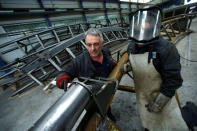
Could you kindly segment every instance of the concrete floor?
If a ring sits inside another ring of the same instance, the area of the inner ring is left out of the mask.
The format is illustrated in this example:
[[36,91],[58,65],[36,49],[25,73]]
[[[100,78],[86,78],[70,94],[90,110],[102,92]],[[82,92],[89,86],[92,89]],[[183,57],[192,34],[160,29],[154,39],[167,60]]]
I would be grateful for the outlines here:
[[[0,93],[0,122],[1,126],[0,127],[0,131],[25,131],[29,129],[42,115],[64,92],[60,89],[54,88],[51,93],[47,94],[42,91],[42,88],[37,87],[20,97],[16,97],[13,99],[7,99],[14,91],[10,88]],[[136,105],[136,101],[135,94],[121,91],[117,91],[114,99],[111,106],[112,107],[112,111],[115,116],[117,120],[116,124],[124,131],[137,131],[141,130],[141,125]],[[182,87],[178,91],[181,102],[181,106],[185,105],[186,101],[191,101],[197,105],[197,86],[196,88],[197,82],[197,62],[192,62],[189,63],[181,57],[182,71],[182,76],[184,80]],[[187,58],[187,52],[188,47],[190,47],[190,57],[187,59],[195,60],[197,61],[197,36],[196,38],[197,32],[197,19],[194,19],[191,28],[194,32],[188,36],[178,42],[176,45],[178,49],[181,56]],[[121,79],[121,84],[128,85],[133,85],[133,81],[126,75]],[[190,46],[187,46],[188,42],[188,38],[190,38]]]

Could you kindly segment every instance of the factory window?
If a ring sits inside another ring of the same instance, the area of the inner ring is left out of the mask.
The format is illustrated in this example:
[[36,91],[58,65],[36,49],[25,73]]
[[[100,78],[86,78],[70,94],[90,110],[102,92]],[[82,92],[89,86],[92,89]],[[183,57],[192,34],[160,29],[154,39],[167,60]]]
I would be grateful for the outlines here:
[[42,22],[44,23],[38,23],[24,24],[9,25],[7,25],[3,26],[3,27],[7,34],[8,33],[15,34],[23,32],[27,33],[31,33],[42,30],[47,28],[47,27],[46,23]]
[[76,24],[84,22],[83,21],[83,19],[81,18],[78,18],[74,19],[66,19],[53,21],[51,22],[54,27],[56,26],[67,25]]
[[87,21],[90,22],[94,22],[94,24],[97,20],[101,20],[105,19],[105,16],[87,16]]

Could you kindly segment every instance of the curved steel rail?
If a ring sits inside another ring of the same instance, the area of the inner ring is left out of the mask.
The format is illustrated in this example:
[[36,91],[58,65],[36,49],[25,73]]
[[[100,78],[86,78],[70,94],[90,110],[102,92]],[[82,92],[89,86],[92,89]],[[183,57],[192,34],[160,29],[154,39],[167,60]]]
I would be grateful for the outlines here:
[[178,40],[183,37],[189,33],[191,33],[190,27],[192,20],[196,14],[197,13],[191,13],[193,14],[189,14],[179,15],[175,17],[174,17],[171,19],[166,20],[162,22],[161,35],[162,37],[163,35],[164,39],[166,39],[170,41],[175,44],[177,41]]

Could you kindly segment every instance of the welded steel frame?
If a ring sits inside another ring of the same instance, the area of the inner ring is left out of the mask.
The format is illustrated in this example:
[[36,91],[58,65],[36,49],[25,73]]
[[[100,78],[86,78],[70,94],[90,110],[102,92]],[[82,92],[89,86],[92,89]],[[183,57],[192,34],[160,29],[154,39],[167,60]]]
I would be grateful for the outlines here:
[[[58,58],[59,61],[57,61],[57,58],[60,53],[65,52],[70,56],[69,59],[72,59],[76,57],[80,52],[79,53],[75,51],[72,46],[73,46],[76,44],[82,44],[80,45],[84,48],[82,49],[86,49],[84,37],[84,33],[82,33],[78,35],[64,41],[55,46],[48,50],[46,50],[36,55],[37,57],[36,59],[28,64],[27,64],[21,68],[20,69],[25,75],[31,79],[31,81],[26,85],[17,91],[12,94],[12,96],[16,96],[14,95],[19,94],[24,91],[27,87],[28,88],[33,85],[45,86],[44,82],[50,75],[56,71],[61,71],[63,66],[66,62],[62,61]],[[107,40],[106,42],[105,40],[105,46],[115,41],[126,40],[127,40],[128,37],[127,33],[124,28],[118,27],[104,27],[106,28],[101,28],[100,30],[105,36]],[[49,66],[53,67],[53,70],[50,70],[50,72],[43,71],[44,68],[48,67]],[[41,76],[34,76],[35,72],[39,72],[39,70],[44,73],[41,73]],[[47,83],[46,86],[48,86]]]

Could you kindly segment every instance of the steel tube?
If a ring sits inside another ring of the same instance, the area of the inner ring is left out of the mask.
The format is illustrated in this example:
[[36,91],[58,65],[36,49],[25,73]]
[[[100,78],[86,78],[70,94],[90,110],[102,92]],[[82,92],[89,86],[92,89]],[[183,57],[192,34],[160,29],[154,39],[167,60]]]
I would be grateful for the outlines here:
[[82,112],[86,105],[90,99],[90,95],[87,89],[85,89],[82,85],[76,84],[75,84],[71,86],[71,87],[53,106],[38,120],[30,130],[33,131],[70,131],[73,127],[78,118]]

